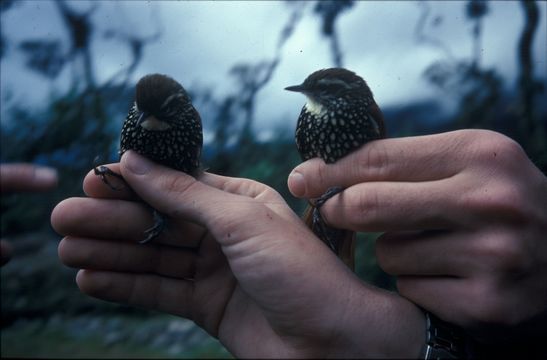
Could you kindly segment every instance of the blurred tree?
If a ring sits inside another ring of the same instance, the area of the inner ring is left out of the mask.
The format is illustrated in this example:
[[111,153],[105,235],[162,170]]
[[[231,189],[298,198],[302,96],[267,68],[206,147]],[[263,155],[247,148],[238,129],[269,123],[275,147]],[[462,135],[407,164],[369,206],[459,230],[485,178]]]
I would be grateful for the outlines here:
[[[458,107],[451,124],[446,130],[457,128],[486,128],[504,133],[521,144],[530,157],[545,173],[547,169],[547,136],[545,126],[545,108],[539,110],[535,99],[539,93],[543,91],[540,80],[534,77],[532,46],[535,33],[537,31],[539,12],[535,1],[521,1],[521,6],[524,12],[525,19],[517,50],[517,57],[519,61],[519,76],[516,89],[505,89],[502,77],[494,68],[486,69],[480,65],[481,49],[482,20],[488,13],[488,3],[478,0],[469,0],[466,4],[465,11],[466,17],[474,23],[472,34],[473,52],[471,59],[455,59],[446,45],[440,40],[431,41],[429,35],[421,35],[417,40],[442,48],[446,57],[431,64],[424,72],[426,79],[458,101]],[[429,13],[429,4],[422,5],[422,15],[417,25],[418,33],[423,31]],[[541,116],[534,113],[542,111]]]
[[[60,172],[61,186],[52,194],[44,194],[28,197],[29,201],[22,201],[17,195],[2,199],[2,234],[23,231],[27,224],[40,224],[47,227],[49,218],[37,216],[46,212],[60,198],[81,192],[81,179],[90,168],[96,155],[103,159],[117,159],[116,142],[120,126],[132,99],[132,87],[127,84],[127,80],[141,61],[143,48],[160,35],[159,31],[148,37],[134,35],[123,29],[106,31],[106,35],[129,47],[132,57],[128,65],[102,84],[98,83],[94,69],[96,53],[92,52],[91,41],[102,33],[91,17],[103,3],[93,1],[86,11],[76,11],[68,2],[59,0],[52,3],[63,21],[66,37],[51,38],[51,37],[23,39],[18,42],[9,39],[5,40],[24,55],[28,69],[41,75],[48,81],[54,81],[63,70],[70,67],[72,71],[71,86],[65,94],[54,96],[44,110],[31,109],[25,104],[14,104],[7,111],[8,119],[1,119],[1,161],[22,161],[42,163],[56,167]],[[2,1],[2,12],[9,10],[13,2]],[[43,211],[27,211],[31,208]]]
[[471,67],[478,68],[480,64],[481,55],[482,51],[481,44],[482,36],[482,23],[483,17],[487,14],[489,10],[487,2],[483,0],[469,0],[466,6],[466,14],[467,18],[474,22],[472,35],[473,37],[473,58],[472,62]]
[[420,8],[421,12],[414,30],[414,37],[418,43],[434,47],[440,50],[446,58],[453,59],[454,57],[450,49],[443,41],[432,35],[427,30],[428,24],[433,25],[433,27],[437,27],[441,25],[443,21],[443,17],[439,15],[436,16],[430,21],[431,13],[431,3],[424,0],[420,0],[417,4]]
[[[282,49],[294,32],[303,15],[306,4],[305,2],[295,2],[291,4],[289,17],[280,32],[273,57],[266,60],[261,60],[255,63],[240,63],[235,65],[229,70],[236,82],[233,93],[228,95],[223,99],[215,101],[215,109],[212,122],[214,137],[211,145],[214,149],[212,158],[210,162],[212,171],[222,174],[237,175],[247,166],[252,166],[253,154],[257,153],[256,148],[260,146],[257,140],[257,131],[253,127],[257,95],[270,81],[281,60]],[[261,161],[270,161],[269,152],[261,153]],[[268,162],[273,167],[277,167],[276,162]],[[287,139],[275,139],[285,143]]]
[[65,58],[76,63],[81,62],[81,68],[73,70],[73,85],[82,84],[82,80],[84,80],[83,84],[84,88],[89,87],[94,88],[96,84],[95,80],[95,76],[92,63],[92,56],[90,46],[90,41],[94,31],[95,27],[90,18],[97,8],[98,3],[93,3],[91,7],[86,11],[81,13],[73,10],[65,1],[59,0],[55,2],[64,24],[70,38],[70,48],[68,53]]
[[[9,44],[8,40],[4,36],[4,32],[2,28],[2,24],[0,21],[0,59],[4,56],[7,50]],[[0,1],[0,14],[2,14],[6,11],[10,9],[15,4],[15,0],[4,0]]]
[[533,1],[526,1],[522,0],[520,3],[524,14],[524,26],[518,44],[518,52],[517,56],[519,64],[518,90],[519,102],[518,113],[521,117],[519,130],[523,138],[530,137],[529,144],[524,145],[534,158],[536,158],[546,172],[547,164],[547,119],[543,118],[543,122],[538,116],[536,106],[536,97],[545,91],[543,83],[534,77],[533,44],[534,38],[538,28],[539,22],[539,9],[537,3]]
[[[4,45],[9,44],[9,51],[18,51],[24,56],[26,68],[44,77],[44,81],[53,82],[64,70],[71,69],[71,85],[66,92],[52,95],[47,105],[40,109],[35,109],[24,103],[11,104],[1,122],[0,143],[2,162],[22,161],[51,165],[59,170],[59,186],[55,191],[38,194],[17,194],[3,195],[1,205],[1,237],[17,238],[12,242],[17,256],[2,271],[2,323],[3,327],[18,319],[48,318],[56,314],[71,314],[95,311],[146,313],[141,310],[130,309],[103,302],[98,302],[81,294],[73,284],[75,271],[61,266],[56,256],[57,236],[50,230],[49,215],[54,205],[67,197],[82,194],[81,181],[92,166],[94,158],[99,155],[104,159],[117,159],[116,141],[123,120],[132,101],[134,89],[127,81],[142,59],[143,49],[158,36],[157,32],[150,36],[127,35],[124,29],[101,31],[91,15],[107,3],[91,2],[90,8],[84,11],[73,9],[74,4],[66,1],[50,2],[61,17],[65,36],[21,39],[2,39]],[[99,54],[94,52],[91,43],[97,36],[107,36],[130,49],[131,60],[125,68],[102,83],[98,83],[94,65]],[[1,0],[1,14],[21,3]]]
[[19,48],[25,53],[27,60],[27,66],[31,69],[42,74],[48,78],[54,78],[58,76],[64,65],[66,60],[61,51],[61,44],[59,40],[24,40],[19,44]]
[[355,1],[353,0],[320,0],[315,3],[314,11],[321,19],[321,34],[330,40],[331,51],[334,67],[343,67],[343,55],[340,46],[340,42],[338,34],[336,30],[336,22],[342,12],[350,9],[354,5]]

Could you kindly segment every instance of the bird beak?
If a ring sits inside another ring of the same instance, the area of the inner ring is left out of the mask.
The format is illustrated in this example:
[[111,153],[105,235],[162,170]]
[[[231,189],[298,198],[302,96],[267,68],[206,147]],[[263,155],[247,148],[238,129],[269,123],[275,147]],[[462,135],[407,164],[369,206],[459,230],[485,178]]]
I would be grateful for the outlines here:
[[285,90],[296,92],[300,92],[302,93],[306,91],[306,88],[302,85],[297,85],[293,86],[290,86],[285,88]]

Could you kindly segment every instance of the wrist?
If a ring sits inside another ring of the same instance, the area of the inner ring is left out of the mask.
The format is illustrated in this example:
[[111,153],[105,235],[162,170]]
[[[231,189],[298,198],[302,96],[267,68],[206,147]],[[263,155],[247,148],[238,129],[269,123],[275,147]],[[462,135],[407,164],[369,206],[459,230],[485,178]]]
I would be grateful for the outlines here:
[[332,344],[337,356],[349,357],[394,358],[418,358],[425,342],[426,321],[423,312],[412,303],[396,294],[385,290],[375,289],[361,283],[360,288],[348,302],[348,306],[345,317],[339,323],[341,327],[337,341]]

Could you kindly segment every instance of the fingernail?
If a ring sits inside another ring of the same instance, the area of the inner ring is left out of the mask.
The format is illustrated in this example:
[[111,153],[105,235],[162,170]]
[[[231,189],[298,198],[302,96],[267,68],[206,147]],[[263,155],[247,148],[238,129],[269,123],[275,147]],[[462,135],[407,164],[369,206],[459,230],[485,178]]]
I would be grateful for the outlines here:
[[129,152],[124,153],[127,168],[132,172],[139,175],[143,175],[148,173],[152,165],[151,161],[142,156],[141,156],[136,153],[132,151],[127,151]]
[[306,189],[304,176],[301,173],[294,171],[289,175],[288,180],[288,186],[290,191],[293,195],[297,197],[301,197],[305,195],[306,193]]
[[51,168],[45,167],[36,167],[34,173],[34,179],[39,182],[41,183],[45,183],[49,184],[52,183],[56,183],[58,178],[56,170]]

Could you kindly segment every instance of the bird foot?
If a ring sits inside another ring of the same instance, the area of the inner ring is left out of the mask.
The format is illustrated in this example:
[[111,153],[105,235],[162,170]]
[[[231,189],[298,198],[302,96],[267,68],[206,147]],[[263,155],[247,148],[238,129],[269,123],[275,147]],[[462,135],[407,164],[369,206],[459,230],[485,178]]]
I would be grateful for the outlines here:
[[144,244],[149,242],[155,239],[162,233],[166,226],[166,224],[165,226],[166,221],[162,214],[157,211],[158,210],[153,209],[153,212],[154,224],[151,228],[147,229],[144,233],[146,237],[143,240],[139,241],[140,244]]
[[316,200],[315,199],[314,207],[318,209],[324,205],[329,199],[338,194],[344,190],[344,188],[339,186],[334,186],[336,187],[331,187],[323,194]]
[[322,240],[323,240],[335,254],[339,254],[338,241],[342,236],[344,230],[333,228],[326,224],[320,212],[320,208],[331,198],[344,190],[342,187],[331,187],[313,203],[314,206],[312,218],[312,231]]
[[119,191],[123,189],[125,187],[116,187],[109,182],[107,178],[107,175],[109,175],[122,180],[125,184],[123,177],[120,174],[116,173],[106,166],[102,165],[96,165],[99,160],[99,156],[97,156],[94,160],[94,173],[95,175],[100,177],[101,181],[105,184],[111,189],[115,191]]

